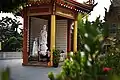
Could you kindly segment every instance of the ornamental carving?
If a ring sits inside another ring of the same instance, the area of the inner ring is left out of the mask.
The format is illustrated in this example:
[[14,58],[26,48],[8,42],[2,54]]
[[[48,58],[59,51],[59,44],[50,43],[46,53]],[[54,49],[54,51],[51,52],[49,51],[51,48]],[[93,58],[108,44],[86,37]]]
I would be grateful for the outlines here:
[[35,3],[39,4],[50,3],[52,1],[50,0],[28,0],[28,3],[35,4]]
[[95,1],[93,0],[87,0],[89,1],[83,3],[87,4],[94,4]]
[[56,10],[56,14],[58,14],[69,17],[74,18],[74,13],[68,9],[61,8],[57,7]]

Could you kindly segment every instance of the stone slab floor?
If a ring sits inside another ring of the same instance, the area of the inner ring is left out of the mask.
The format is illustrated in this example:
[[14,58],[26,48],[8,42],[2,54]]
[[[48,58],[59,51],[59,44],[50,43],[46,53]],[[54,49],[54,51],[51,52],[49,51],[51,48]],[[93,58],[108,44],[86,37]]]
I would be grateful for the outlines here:
[[7,66],[11,68],[11,76],[12,80],[49,80],[48,77],[48,72],[52,72],[51,71],[55,73],[55,74],[59,73],[61,68],[60,67],[56,68],[52,68],[51,66],[51,68],[41,67],[25,66],[22,66],[22,59],[13,59],[9,60],[0,60],[0,69],[7,67]]

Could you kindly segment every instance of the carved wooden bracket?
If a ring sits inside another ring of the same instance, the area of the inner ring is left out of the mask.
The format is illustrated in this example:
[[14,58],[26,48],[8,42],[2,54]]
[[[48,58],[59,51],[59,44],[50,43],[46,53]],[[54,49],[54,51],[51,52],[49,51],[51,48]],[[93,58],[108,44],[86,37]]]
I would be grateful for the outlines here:
[[94,4],[95,1],[94,0],[90,0],[86,2],[84,2],[84,3],[89,5]]

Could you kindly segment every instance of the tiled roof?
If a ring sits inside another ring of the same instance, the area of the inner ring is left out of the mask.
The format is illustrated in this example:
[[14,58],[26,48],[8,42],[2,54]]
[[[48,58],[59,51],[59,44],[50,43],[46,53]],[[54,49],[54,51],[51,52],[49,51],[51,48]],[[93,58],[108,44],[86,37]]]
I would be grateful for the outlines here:
[[[28,6],[35,5],[48,4],[49,4],[53,1],[55,1],[58,5],[68,8],[72,10],[74,10],[78,12],[90,12],[93,8],[93,6],[95,5],[91,4],[80,3],[74,0],[28,0]],[[88,0],[91,1],[93,0]]]

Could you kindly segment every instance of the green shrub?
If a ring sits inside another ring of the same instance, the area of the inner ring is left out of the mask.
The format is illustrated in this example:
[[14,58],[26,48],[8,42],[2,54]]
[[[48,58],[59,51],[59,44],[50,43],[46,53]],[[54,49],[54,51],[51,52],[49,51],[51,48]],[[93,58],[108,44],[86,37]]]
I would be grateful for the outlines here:
[[1,70],[0,75],[0,80],[10,80],[10,69],[8,68],[3,69],[5,70]]
[[54,50],[53,51],[53,66],[56,65],[58,65],[60,60],[60,50],[56,49]]
[[109,46],[104,57],[100,59],[99,63],[100,61],[101,63],[101,65],[112,68],[112,74],[116,74],[120,76],[120,40],[119,39],[115,39],[111,38],[109,39],[108,37],[109,43],[110,41]]

